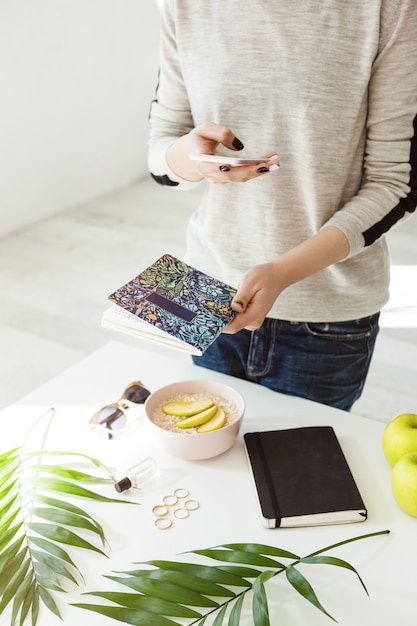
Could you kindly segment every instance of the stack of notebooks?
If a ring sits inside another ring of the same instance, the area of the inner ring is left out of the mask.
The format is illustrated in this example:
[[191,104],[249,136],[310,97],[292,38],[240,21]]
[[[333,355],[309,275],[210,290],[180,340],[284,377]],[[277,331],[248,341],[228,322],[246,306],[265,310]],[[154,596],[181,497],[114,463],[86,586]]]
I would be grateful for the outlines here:
[[263,523],[267,528],[324,525],[366,521],[367,510],[335,433],[331,426],[315,426],[271,431],[246,433],[244,438],[249,464],[254,482]]
[[165,254],[150,266],[111,294],[108,298],[114,305],[104,311],[102,318],[103,327],[123,332],[136,337],[156,342],[196,355],[201,355],[220,334],[236,315],[231,306],[232,300],[236,292],[234,288],[204,273],[169,254]]

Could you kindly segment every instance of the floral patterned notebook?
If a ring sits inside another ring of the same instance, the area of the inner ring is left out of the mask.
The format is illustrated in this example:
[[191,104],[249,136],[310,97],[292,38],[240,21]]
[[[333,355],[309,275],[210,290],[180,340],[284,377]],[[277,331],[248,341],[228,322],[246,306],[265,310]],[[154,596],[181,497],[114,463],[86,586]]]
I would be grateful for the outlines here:
[[111,294],[108,298],[115,305],[103,313],[102,326],[114,329],[155,341],[159,341],[200,356],[218,336],[229,322],[235,317],[235,313],[231,308],[231,302],[236,290],[228,285],[190,266],[169,254],[165,254],[143,272]]

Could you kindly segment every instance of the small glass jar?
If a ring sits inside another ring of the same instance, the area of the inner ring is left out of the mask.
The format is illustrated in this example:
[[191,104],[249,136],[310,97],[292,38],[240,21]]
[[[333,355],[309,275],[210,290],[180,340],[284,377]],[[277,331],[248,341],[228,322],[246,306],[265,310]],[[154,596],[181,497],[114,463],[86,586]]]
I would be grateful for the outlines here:
[[141,488],[146,483],[157,477],[160,473],[160,469],[158,461],[152,457],[148,457],[128,469],[126,476],[116,483],[115,484],[115,488],[117,492],[122,493],[132,487],[135,488]]

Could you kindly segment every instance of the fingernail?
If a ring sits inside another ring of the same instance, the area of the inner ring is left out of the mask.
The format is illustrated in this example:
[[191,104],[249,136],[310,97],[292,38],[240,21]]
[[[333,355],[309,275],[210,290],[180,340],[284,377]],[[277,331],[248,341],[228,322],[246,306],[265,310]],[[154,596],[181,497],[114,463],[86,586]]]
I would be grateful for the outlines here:
[[280,166],[276,164],[273,164],[269,167],[269,171],[274,171],[280,169]]
[[265,173],[269,171],[270,170],[266,167],[261,167],[256,171],[259,173]]
[[237,150],[241,150],[244,148],[244,144],[236,137],[235,137],[232,143],[233,147]]
[[221,165],[220,167],[219,165],[219,170],[223,172],[231,171],[230,170],[230,168],[226,165]]

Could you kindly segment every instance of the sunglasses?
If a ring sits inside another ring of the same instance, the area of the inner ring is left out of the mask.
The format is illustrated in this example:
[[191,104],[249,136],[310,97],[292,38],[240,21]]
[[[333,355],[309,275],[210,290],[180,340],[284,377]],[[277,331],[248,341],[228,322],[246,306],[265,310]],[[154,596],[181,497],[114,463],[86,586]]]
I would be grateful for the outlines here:
[[104,406],[93,415],[89,420],[90,429],[99,429],[100,432],[107,434],[110,439],[124,431],[125,431],[130,421],[128,415],[127,410],[137,405],[143,405],[150,393],[140,381],[134,381],[125,388],[120,399],[116,402]]

